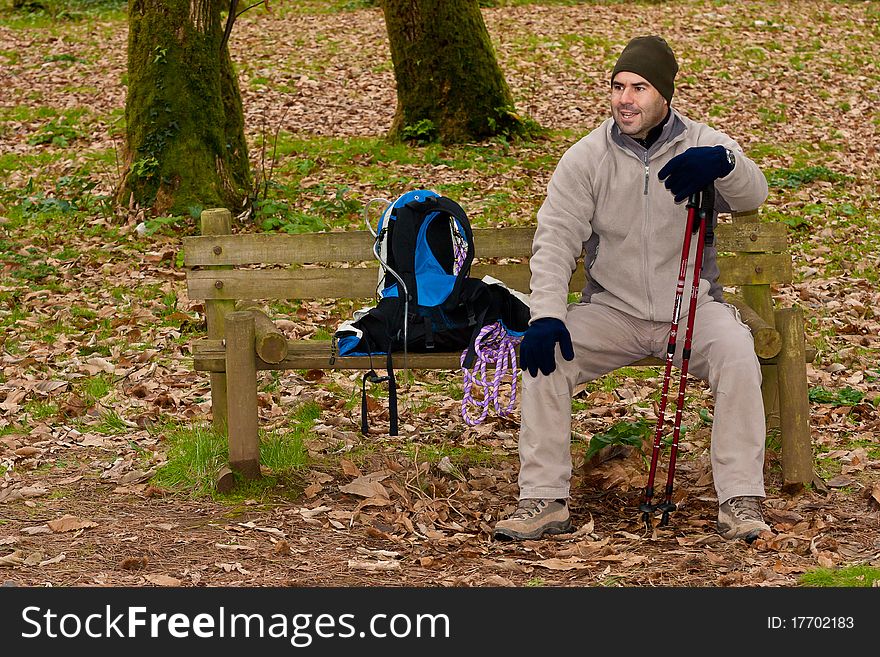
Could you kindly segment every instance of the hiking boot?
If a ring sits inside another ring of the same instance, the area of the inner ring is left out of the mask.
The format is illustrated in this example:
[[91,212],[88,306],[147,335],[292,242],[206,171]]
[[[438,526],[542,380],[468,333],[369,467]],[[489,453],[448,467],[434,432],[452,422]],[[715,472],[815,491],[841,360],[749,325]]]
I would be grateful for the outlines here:
[[752,496],[732,497],[719,506],[717,529],[725,539],[742,539],[749,543],[755,540],[762,531],[771,531],[770,527],[764,522],[761,510],[761,498]]
[[507,518],[496,523],[494,530],[494,538],[501,540],[511,540],[537,539],[546,534],[556,534],[565,533],[571,530],[571,522],[566,500],[542,499],[521,499],[518,504],[516,511]]

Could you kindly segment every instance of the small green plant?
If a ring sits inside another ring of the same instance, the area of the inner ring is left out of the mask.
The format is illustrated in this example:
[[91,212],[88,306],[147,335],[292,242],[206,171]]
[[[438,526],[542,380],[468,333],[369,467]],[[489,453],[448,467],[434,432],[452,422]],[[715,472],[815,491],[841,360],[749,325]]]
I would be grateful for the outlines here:
[[54,196],[48,195],[43,191],[36,191],[33,179],[29,179],[27,184],[22,188],[18,194],[19,202],[18,206],[21,210],[23,216],[27,217],[31,217],[43,214],[65,213],[75,210],[74,206],[68,201]]
[[148,180],[156,176],[158,173],[160,165],[158,159],[152,156],[147,156],[134,161],[131,166],[131,174],[138,179]]
[[860,391],[848,386],[838,390],[830,390],[822,386],[816,386],[809,389],[808,397],[811,402],[833,404],[839,406],[850,406],[858,404],[864,399],[864,393]]
[[588,461],[604,447],[615,444],[632,446],[642,452],[644,443],[652,437],[655,428],[655,424],[643,418],[635,421],[626,421],[616,423],[605,432],[593,434],[583,458]]
[[97,195],[92,192],[98,184],[82,173],[78,173],[70,176],[61,176],[55,182],[54,191],[36,190],[33,179],[29,179],[27,184],[15,194],[18,200],[18,205],[24,217],[34,217],[45,215],[70,213],[78,210],[106,213],[112,209],[107,195]]
[[[360,202],[356,200],[346,198],[346,194],[351,190],[348,186],[337,186],[333,194],[333,199],[321,199],[313,202],[311,208],[313,212],[321,213],[329,216],[338,218],[348,215],[359,214],[362,207]],[[323,185],[319,185],[317,191],[323,191]]]
[[82,132],[72,124],[68,118],[64,117],[60,117],[50,121],[42,127],[28,139],[28,145],[45,145],[49,144],[63,148],[67,148],[73,140],[74,141],[82,136]]
[[155,46],[154,51],[153,64],[163,64],[167,63],[167,49],[159,46]]
[[268,232],[284,232],[293,234],[322,231],[327,229],[328,227],[321,217],[295,210],[286,199],[266,198],[255,202],[255,217],[262,230]]
[[321,414],[321,408],[316,402],[306,402],[297,406],[291,415],[291,418],[302,425],[306,425],[309,429],[313,422],[319,418]]
[[69,63],[85,61],[80,59],[75,56],[68,53],[61,53],[63,54],[51,55],[46,55],[42,58],[44,62],[71,62]]
[[527,139],[542,136],[546,132],[542,126],[530,117],[519,114],[513,107],[505,106],[495,109],[496,117],[488,117],[489,129],[505,142],[512,139],[519,138]]
[[429,119],[421,119],[415,123],[404,126],[402,132],[402,136],[405,141],[413,141],[419,145],[423,145],[437,141],[439,137],[439,131],[436,125]]
[[320,326],[311,337],[310,339],[315,340],[330,340],[332,336],[331,335],[328,330]]
[[178,234],[182,227],[186,222],[186,218],[182,216],[160,216],[146,219],[144,222],[144,235],[149,236],[156,234],[161,234],[171,236]]

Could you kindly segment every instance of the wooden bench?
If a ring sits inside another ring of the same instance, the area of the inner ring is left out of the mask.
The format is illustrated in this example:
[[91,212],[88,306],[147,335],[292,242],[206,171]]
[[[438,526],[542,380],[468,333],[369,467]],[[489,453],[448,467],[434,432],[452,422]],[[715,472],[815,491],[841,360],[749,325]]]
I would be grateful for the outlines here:
[[[362,299],[367,306],[375,296],[378,265],[371,250],[374,238],[366,231],[293,234],[259,233],[231,234],[231,215],[226,209],[209,209],[201,214],[201,236],[183,237],[187,287],[189,299],[204,300],[208,334],[193,343],[194,369],[210,373],[213,424],[228,436],[230,467],[245,477],[259,477],[257,370],[345,369],[364,370],[372,368],[368,357],[333,358],[330,340],[288,341],[252,300]],[[755,350],[762,364],[764,401],[768,427],[778,428],[781,436],[783,486],[794,489],[813,480],[813,469],[806,365],[815,355],[806,348],[802,314],[799,308],[774,308],[770,286],[792,282],[792,266],[785,224],[758,222],[758,212],[736,214],[716,227],[722,285],[736,289],[737,295],[725,297],[737,306],[755,338]],[[500,229],[474,229],[477,256],[471,274],[478,278],[488,273],[516,290],[529,291],[528,262],[535,227],[512,227]],[[459,353],[409,354],[408,368],[459,370]],[[579,292],[584,286],[584,268],[579,266],[571,282],[571,291]],[[663,365],[661,359],[647,358],[632,365]]]

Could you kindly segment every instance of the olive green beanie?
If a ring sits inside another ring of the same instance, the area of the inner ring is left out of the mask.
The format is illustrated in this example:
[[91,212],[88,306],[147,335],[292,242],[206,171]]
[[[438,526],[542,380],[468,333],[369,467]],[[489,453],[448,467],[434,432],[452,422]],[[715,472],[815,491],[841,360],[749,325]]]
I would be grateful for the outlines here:
[[612,82],[619,72],[624,71],[635,73],[651,83],[667,101],[671,102],[674,91],[674,80],[678,67],[674,54],[665,40],[658,36],[643,36],[632,39],[623,50],[613,70],[611,78]]

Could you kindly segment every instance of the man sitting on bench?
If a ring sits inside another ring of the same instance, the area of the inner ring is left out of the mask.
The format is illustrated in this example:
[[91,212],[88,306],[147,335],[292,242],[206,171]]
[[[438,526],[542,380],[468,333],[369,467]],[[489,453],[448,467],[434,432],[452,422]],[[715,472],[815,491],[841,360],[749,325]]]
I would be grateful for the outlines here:
[[[531,261],[531,321],[520,348],[523,378],[519,456],[519,506],[511,516],[495,524],[496,539],[535,539],[572,528],[568,506],[572,465],[570,452],[572,392],[575,386],[647,356],[663,357],[667,348],[681,258],[686,213],[682,202],[714,183],[718,208],[735,211],[756,208],[767,198],[768,186],[762,173],[732,138],[706,125],[689,120],[670,107],[678,65],[668,43],[656,35],[634,38],[624,49],[611,74],[611,118],[571,147],[562,157],[549,183],[546,199],[539,211]],[[723,302],[714,245],[705,246],[690,360],[691,373],[707,381],[716,399],[711,444],[712,471],[719,504],[718,529],[725,538],[750,541],[769,528],[762,515],[765,431],[760,368],[751,334],[733,307]],[[579,303],[566,304],[570,278],[584,245],[590,279]],[[681,341],[673,362],[682,363]]]

